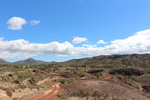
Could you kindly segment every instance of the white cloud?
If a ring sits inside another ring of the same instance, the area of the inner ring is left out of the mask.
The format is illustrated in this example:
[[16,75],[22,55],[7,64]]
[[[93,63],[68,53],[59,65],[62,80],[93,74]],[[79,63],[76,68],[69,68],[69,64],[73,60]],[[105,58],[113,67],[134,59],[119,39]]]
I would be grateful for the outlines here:
[[111,41],[111,44],[109,45],[105,45],[104,47],[88,46],[87,44],[87,47],[82,46],[80,47],[75,47],[70,43],[66,41],[67,42],[61,43],[57,42],[57,41],[49,43],[42,44],[36,43],[30,43],[30,42],[23,39],[21,39],[10,41],[4,41],[3,38],[0,38],[0,58],[6,58],[25,57],[26,58],[31,57],[37,55],[54,55],[54,54],[58,56],[67,56],[65,55],[72,56],[97,55],[101,55],[120,54],[126,54],[141,53],[139,54],[146,53],[150,53],[150,29],[149,29],[147,30],[146,30],[138,32],[134,35],[124,39],[117,40]]
[[57,55],[57,57],[68,57],[68,55]]
[[75,37],[72,41],[73,44],[77,44],[87,41],[87,39],[85,38],[79,37]]
[[84,44],[81,46],[86,47],[87,47],[90,48],[88,47],[92,48],[96,47],[97,44],[92,45],[88,44]]
[[31,20],[30,23],[32,25],[37,25],[41,22],[38,20]]
[[96,43],[99,44],[106,44],[108,43],[103,40],[100,40]]
[[81,45],[87,47],[91,46],[92,45],[86,44]]
[[136,34],[125,39],[119,40],[117,40],[111,41],[112,45],[117,46],[118,46],[120,50],[118,50],[122,53],[150,53],[150,29],[142,31],[136,33]]
[[9,24],[8,29],[15,30],[19,30],[23,29],[22,26],[22,25],[26,24],[26,20],[20,17],[12,17],[12,18],[8,20],[7,24]]

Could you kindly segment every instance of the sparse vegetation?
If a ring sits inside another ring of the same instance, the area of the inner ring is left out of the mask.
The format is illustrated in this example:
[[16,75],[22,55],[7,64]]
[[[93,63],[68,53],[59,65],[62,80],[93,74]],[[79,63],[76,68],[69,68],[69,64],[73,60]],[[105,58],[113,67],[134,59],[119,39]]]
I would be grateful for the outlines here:
[[[4,91],[10,98],[14,94],[18,92],[22,91],[29,88],[31,92],[35,89],[40,92],[40,91],[44,91],[48,89],[52,84],[56,82],[60,82],[62,87],[65,92],[57,95],[60,100],[65,100],[69,99],[73,97],[78,97],[82,100],[119,100],[131,98],[130,95],[134,95],[138,94],[139,95],[132,100],[138,100],[138,96],[146,100],[146,98],[150,99],[149,92],[150,94],[150,61],[150,55],[145,54],[141,55],[133,54],[135,55],[119,55],[105,56],[101,56],[90,58],[80,59],[76,59],[65,62],[58,63],[54,62],[50,63],[25,65],[13,64],[0,64],[0,90]],[[13,99],[19,100],[18,96]],[[131,92],[131,90],[134,91],[135,92]],[[23,96],[19,98],[23,98]]]

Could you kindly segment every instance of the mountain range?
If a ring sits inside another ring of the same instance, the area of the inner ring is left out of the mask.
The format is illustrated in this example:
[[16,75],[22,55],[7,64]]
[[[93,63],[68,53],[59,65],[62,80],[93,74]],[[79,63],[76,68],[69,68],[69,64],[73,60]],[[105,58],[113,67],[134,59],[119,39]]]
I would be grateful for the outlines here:
[[[132,54],[128,55],[103,55],[90,58],[74,59],[64,62],[61,62],[66,64],[68,63],[72,64],[73,63],[85,65],[94,65],[105,64],[122,65],[122,64],[126,65],[130,65],[134,66],[134,65],[142,67],[146,66],[147,68],[150,64],[150,54]],[[32,58],[27,58],[29,59],[17,61],[12,63],[6,61],[2,59],[0,59],[0,64],[42,64],[47,63],[47,62],[39,60],[36,60]]]
[[6,61],[2,59],[0,59],[0,64],[42,64],[47,62],[39,60],[32,59],[34,58],[29,58],[29,59],[17,61],[12,63]]

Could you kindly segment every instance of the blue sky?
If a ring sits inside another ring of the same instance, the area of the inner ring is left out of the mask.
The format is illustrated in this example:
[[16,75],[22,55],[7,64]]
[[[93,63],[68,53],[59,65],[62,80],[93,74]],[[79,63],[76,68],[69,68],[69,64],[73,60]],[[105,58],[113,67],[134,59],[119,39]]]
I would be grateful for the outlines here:
[[8,61],[16,61],[21,59],[25,59],[30,57],[41,60],[50,61],[64,61],[75,58],[79,58],[90,57],[100,55],[122,54],[145,53],[150,53],[150,17],[150,0],[0,0],[0,50],[0,57]]

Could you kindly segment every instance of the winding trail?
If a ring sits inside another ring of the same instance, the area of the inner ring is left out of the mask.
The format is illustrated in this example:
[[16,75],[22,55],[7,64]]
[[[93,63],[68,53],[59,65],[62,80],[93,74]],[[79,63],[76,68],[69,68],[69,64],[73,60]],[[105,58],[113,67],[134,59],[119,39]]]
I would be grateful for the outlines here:
[[[47,91],[34,96],[26,99],[22,99],[25,100],[55,100],[55,98],[58,92],[60,92],[61,89],[60,84],[61,83],[55,83],[57,84],[53,84],[51,88]],[[114,77],[110,76],[107,76],[102,79],[106,80],[104,79],[108,80],[106,79],[111,79]],[[88,80],[77,80],[80,81],[86,81],[91,79],[86,79]],[[75,80],[77,79],[73,79],[71,80]]]
[[60,84],[61,83],[57,83],[53,85],[50,89],[50,90],[47,91],[32,97],[27,99],[22,99],[25,100],[53,100],[54,98],[61,89]]

